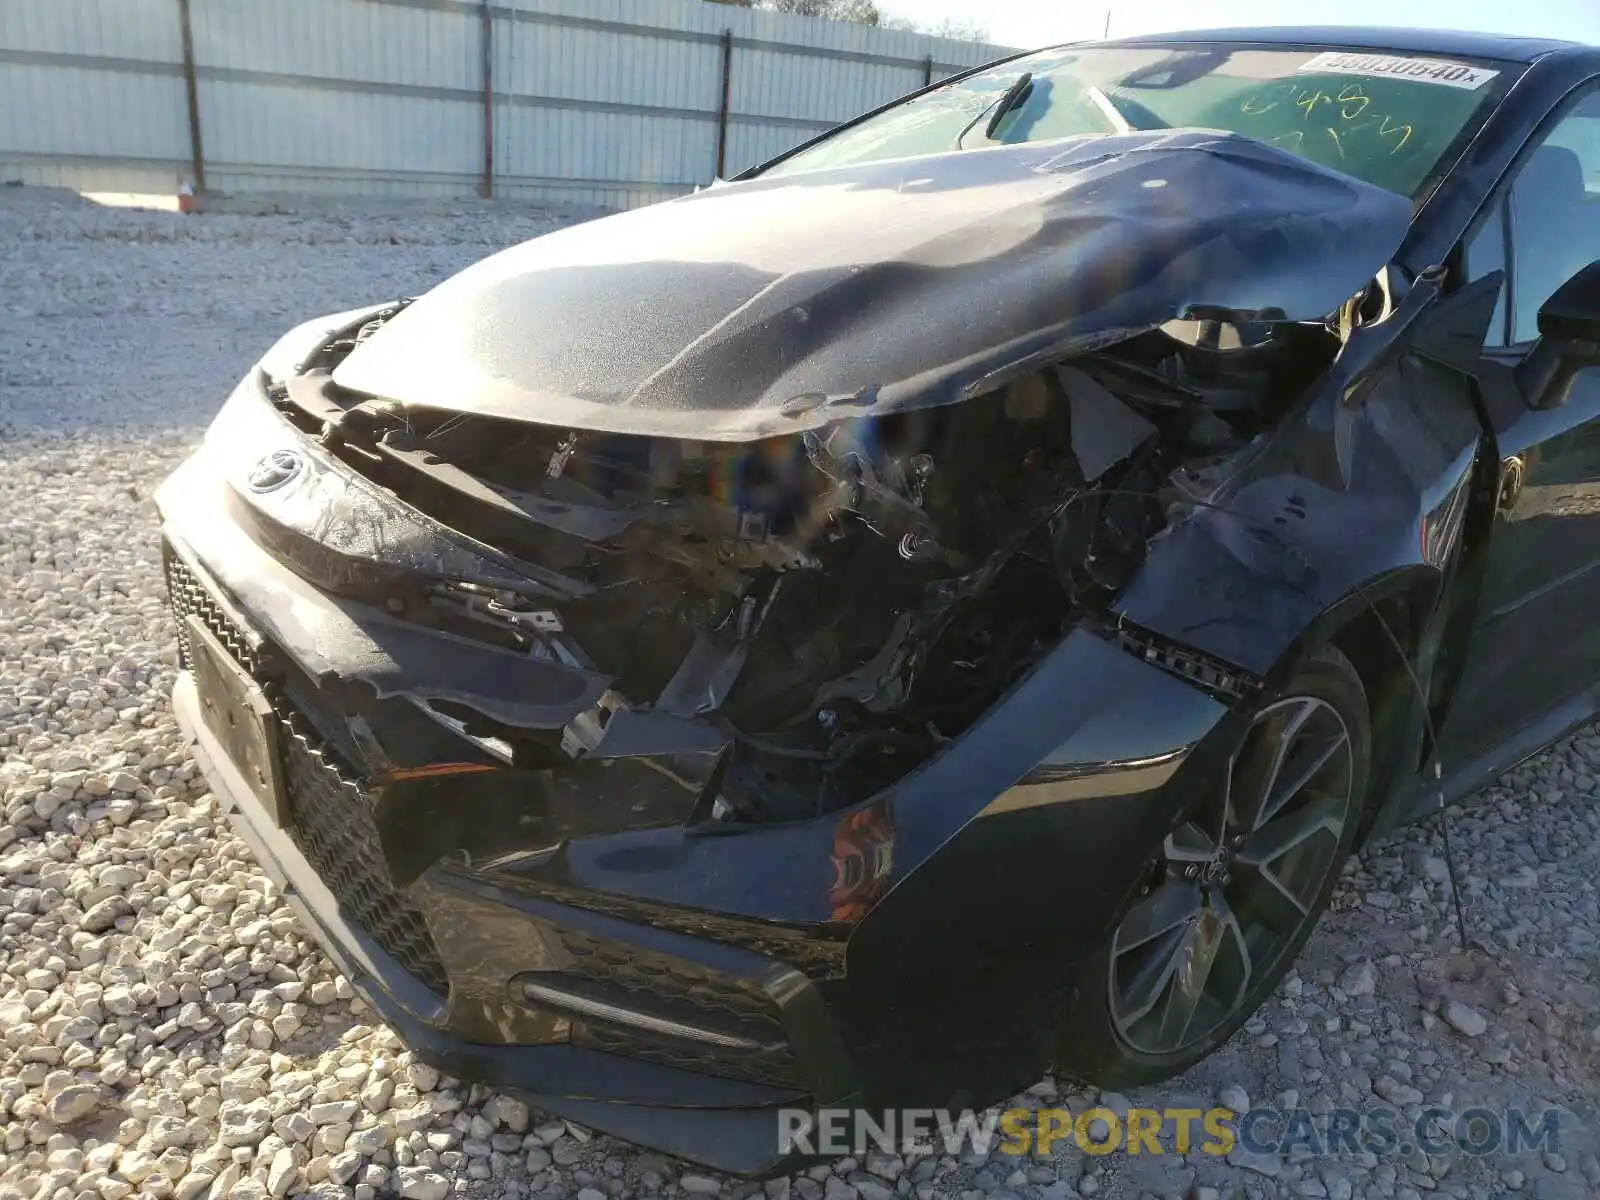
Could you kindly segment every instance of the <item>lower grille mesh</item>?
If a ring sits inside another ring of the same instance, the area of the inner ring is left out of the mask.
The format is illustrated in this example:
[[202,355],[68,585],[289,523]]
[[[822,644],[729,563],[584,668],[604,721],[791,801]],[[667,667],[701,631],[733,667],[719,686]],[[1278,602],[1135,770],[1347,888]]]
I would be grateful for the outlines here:
[[231,654],[268,692],[283,728],[283,773],[290,811],[290,835],[337,900],[342,912],[412,975],[442,997],[448,990],[448,977],[421,912],[396,890],[379,848],[370,797],[355,774],[344,769],[264,671],[260,657],[250,639],[178,555],[167,546],[164,556],[170,602],[177,622],[181,661],[187,666],[192,659],[184,617],[197,616]]
[[754,983],[722,974],[683,959],[657,953],[631,944],[563,928],[556,932],[573,961],[565,972],[616,986],[641,997],[654,997],[718,1016],[778,1037],[784,1030],[773,1001]]
[[758,1048],[708,1044],[690,1039],[658,1035],[617,1025],[574,1024],[574,1040],[600,1049],[695,1072],[803,1090],[798,1065],[786,1041],[785,1029],[775,1003],[756,983],[723,974],[682,959],[656,953],[636,945],[561,928],[556,932],[573,961],[563,972],[618,991],[628,1008],[693,1023],[732,1029],[762,1044]]
[[574,1042],[602,1051],[695,1073],[802,1091],[807,1090],[799,1075],[798,1066],[789,1050],[765,1051],[719,1046],[707,1046],[680,1039],[671,1040],[617,1027],[574,1023]]
[[369,793],[323,747],[301,717],[279,698],[273,699],[283,727],[284,782],[291,811],[290,835],[336,898],[342,911],[418,980],[442,997],[448,990],[448,977],[421,912],[396,889],[379,847]]
[[165,548],[164,565],[170,603],[176,619],[181,663],[187,667],[191,660],[185,617],[192,615],[200,619],[245,670],[259,679],[261,664],[249,638],[229,616],[185,563],[169,548]]

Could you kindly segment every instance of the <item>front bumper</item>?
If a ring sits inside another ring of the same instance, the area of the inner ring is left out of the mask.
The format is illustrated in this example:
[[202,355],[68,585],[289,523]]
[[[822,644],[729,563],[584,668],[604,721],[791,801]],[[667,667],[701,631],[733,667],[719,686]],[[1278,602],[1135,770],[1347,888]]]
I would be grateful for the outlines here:
[[[227,819],[353,988],[420,1058],[447,1073],[520,1094],[541,1110],[715,1169],[740,1174],[764,1174],[783,1169],[786,1159],[778,1146],[779,1110],[813,1104],[808,1092],[693,1072],[564,1041],[537,1046],[472,1042],[448,1030],[449,1004],[341,910],[339,901],[294,839],[274,822],[202,720],[193,674],[181,671],[173,693],[175,716]],[[624,922],[547,903],[537,905],[538,921],[561,914],[571,929],[600,931],[614,942]],[[451,884],[430,878],[429,893],[451,891]],[[659,942],[657,931],[639,929],[642,940]]]

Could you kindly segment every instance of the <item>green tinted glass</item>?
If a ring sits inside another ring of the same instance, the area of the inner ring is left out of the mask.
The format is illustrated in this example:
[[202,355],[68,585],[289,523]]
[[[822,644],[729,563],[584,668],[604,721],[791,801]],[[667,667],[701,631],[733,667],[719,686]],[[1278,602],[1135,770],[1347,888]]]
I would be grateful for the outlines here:
[[[1170,128],[1210,128],[1253,137],[1402,195],[1418,197],[1438,171],[1448,151],[1480,123],[1511,80],[1510,65],[1323,50],[1275,50],[1147,47],[1048,51],[1018,59],[907,101],[824,140],[769,168],[766,174],[779,175],[878,160],[1069,136]],[[1007,92],[1027,72],[1030,82],[997,123],[991,119]]]

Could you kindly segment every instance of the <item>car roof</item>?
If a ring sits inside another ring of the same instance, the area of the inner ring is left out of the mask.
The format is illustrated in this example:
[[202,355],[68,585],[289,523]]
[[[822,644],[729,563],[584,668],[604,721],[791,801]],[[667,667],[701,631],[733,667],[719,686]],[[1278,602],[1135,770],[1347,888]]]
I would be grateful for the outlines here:
[[1245,43],[1265,45],[1346,47],[1365,50],[1448,55],[1529,63],[1549,53],[1583,45],[1572,41],[1447,30],[1334,26],[1217,29],[1146,35],[1108,40],[1101,45],[1169,45],[1187,43]]

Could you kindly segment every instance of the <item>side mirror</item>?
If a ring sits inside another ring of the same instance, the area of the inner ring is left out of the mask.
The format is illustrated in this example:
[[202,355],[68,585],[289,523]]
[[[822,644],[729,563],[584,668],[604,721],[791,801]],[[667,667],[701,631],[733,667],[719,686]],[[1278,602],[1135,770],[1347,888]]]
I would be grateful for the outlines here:
[[1574,366],[1582,362],[1600,362],[1600,260],[1581,269],[1551,295],[1540,308],[1538,315],[1540,339],[1516,369],[1517,383],[1529,406],[1538,409],[1554,408],[1563,403],[1570,388]]
[[1538,311],[1538,328],[1542,338],[1572,343],[1600,343],[1600,260],[1582,269],[1554,292]]

